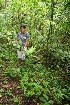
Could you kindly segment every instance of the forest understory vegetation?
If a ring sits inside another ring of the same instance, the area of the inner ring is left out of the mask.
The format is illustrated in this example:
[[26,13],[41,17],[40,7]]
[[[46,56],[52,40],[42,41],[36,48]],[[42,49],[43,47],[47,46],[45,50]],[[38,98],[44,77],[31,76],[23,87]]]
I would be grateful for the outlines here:
[[[0,105],[70,105],[70,11],[70,1],[68,0],[22,0],[0,0]],[[19,33],[19,28],[21,24],[25,24],[27,26],[27,30],[29,34],[28,50],[24,52],[26,56],[24,65],[19,65],[17,54],[17,49],[21,48],[19,43],[17,46],[16,41],[17,33]]]

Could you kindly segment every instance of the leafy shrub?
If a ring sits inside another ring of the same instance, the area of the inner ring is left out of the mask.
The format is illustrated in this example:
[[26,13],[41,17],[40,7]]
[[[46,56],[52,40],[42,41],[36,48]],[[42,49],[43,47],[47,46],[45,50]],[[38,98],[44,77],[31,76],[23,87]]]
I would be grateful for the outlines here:
[[[25,72],[24,75],[21,80],[21,85],[24,95],[28,97],[37,97],[37,99],[39,95],[40,96],[43,90],[42,91],[42,86],[40,85],[40,81],[37,80],[37,82],[34,82],[32,77],[31,79],[30,77],[30,80],[27,72]],[[31,74],[31,76],[32,76],[32,75]]]
[[9,76],[13,78],[16,78],[21,76],[20,68],[13,68],[7,67],[3,74],[3,76]]

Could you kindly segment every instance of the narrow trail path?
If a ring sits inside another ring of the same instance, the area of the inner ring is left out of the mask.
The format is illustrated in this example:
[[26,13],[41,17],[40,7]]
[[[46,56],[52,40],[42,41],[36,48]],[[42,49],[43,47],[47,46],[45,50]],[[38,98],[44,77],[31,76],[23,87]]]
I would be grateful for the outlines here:
[[[0,105],[20,105],[19,103],[20,103],[18,100],[20,100],[21,101],[22,99],[22,103],[20,104],[22,105],[26,105],[24,103],[24,99],[23,101],[22,96],[23,98],[22,93],[21,89],[18,88],[19,84],[19,81],[18,83],[19,80],[12,80],[12,79],[7,77],[5,78],[4,79],[2,75],[3,71],[4,70],[0,69]],[[18,98],[17,103],[16,101],[16,97],[18,97]],[[14,99],[14,97],[15,97],[15,98]]]
[[19,79],[13,79],[9,77],[3,77],[3,75],[2,75],[4,71],[0,68],[0,105],[41,105],[38,103],[36,102],[38,101],[34,102],[36,100],[33,99],[29,102],[31,103],[28,103],[28,99],[24,96],[23,97],[23,92],[21,88],[19,88],[20,83],[19,85]]

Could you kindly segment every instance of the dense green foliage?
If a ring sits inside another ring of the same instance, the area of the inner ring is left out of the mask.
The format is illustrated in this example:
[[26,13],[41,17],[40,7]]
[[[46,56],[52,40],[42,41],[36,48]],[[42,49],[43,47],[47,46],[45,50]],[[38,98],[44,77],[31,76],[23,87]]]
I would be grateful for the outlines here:
[[[69,83],[70,79],[70,70],[69,72],[70,66],[70,20],[69,15],[70,17],[70,1],[68,0],[6,0],[0,0],[0,48],[0,68],[2,68],[5,70],[3,74],[4,78],[5,76],[9,76],[14,79],[19,78],[20,80],[20,86],[18,87],[22,88],[24,97],[25,96],[29,98],[28,99],[32,98],[36,98],[40,100],[40,104],[43,105],[56,105],[54,104],[61,105],[69,105],[70,99],[70,87]],[[26,62],[24,67],[18,65],[17,51],[17,47],[18,49],[20,47],[15,44],[16,36],[16,35],[19,31],[19,27],[22,23],[26,24],[27,28],[27,30],[30,36],[28,46],[29,49],[26,53]]]

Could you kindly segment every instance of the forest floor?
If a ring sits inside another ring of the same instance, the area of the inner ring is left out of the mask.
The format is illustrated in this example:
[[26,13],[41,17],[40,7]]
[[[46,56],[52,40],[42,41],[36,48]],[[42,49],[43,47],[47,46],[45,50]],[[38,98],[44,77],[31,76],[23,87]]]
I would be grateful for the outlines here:
[[[40,105],[40,104],[38,99],[33,99],[35,98],[30,99],[24,96],[23,93],[23,92],[20,86],[20,79],[18,78],[14,79],[10,77],[5,76],[7,77],[5,77],[2,75],[5,69],[6,69],[6,65],[4,65],[4,68],[0,68],[0,105]],[[64,99],[61,105],[70,105],[68,104],[64,104],[68,102],[65,100]],[[56,103],[55,105],[57,105]]]
[[0,105],[38,105],[40,104],[36,101],[38,100],[32,99],[29,103],[28,100],[24,95],[23,97],[23,92],[22,91],[20,87],[19,89],[19,79],[16,79],[16,80],[9,77],[7,77],[3,78],[2,73],[4,72],[1,68],[0,71]]

